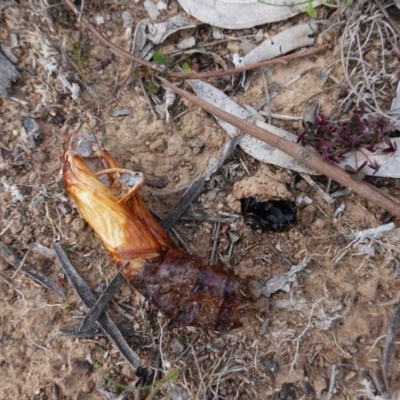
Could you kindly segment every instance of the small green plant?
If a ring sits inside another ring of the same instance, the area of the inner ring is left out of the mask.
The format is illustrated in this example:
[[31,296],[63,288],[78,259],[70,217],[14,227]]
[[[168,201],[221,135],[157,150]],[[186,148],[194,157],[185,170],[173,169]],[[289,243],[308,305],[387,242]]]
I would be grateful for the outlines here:
[[64,307],[66,308],[64,308],[66,312],[72,312],[76,308],[74,303],[69,303]]
[[[283,7],[305,6],[305,10],[310,17],[315,18],[317,15],[315,8],[313,4],[315,0],[307,0],[291,2],[287,2],[283,1],[282,4],[270,3],[264,0],[257,0],[261,3],[272,6]],[[322,0],[318,0],[319,3],[325,6],[332,8],[345,8],[353,4],[353,0],[349,0],[344,3],[334,4],[336,3],[326,2]]]
[[161,52],[155,51],[153,54],[152,59],[155,64],[164,65],[168,67],[169,67],[172,65],[173,59],[172,57],[164,56]]
[[183,62],[182,66],[181,69],[182,67],[182,72],[187,73],[193,72],[192,71],[192,70],[188,63],[187,62]]
[[73,42],[71,46],[72,51],[76,59],[78,72],[82,81],[86,83],[86,76],[84,72],[83,64],[82,59],[82,48],[79,42]]
[[171,68],[174,64],[179,66],[182,61],[180,68],[184,73],[188,73],[192,72],[190,65],[186,62],[191,56],[191,54],[184,55],[183,57],[177,60],[174,60],[173,57],[165,56],[160,52],[156,51],[153,54],[152,59],[155,64],[163,65],[168,68]]

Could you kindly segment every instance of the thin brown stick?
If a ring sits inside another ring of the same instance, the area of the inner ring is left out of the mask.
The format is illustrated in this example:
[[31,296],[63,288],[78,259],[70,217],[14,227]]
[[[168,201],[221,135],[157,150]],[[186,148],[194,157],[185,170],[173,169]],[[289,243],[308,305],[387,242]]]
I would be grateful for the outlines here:
[[163,78],[159,78],[165,86],[169,88],[182,97],[190,101],[204,110],[225,121],[246,133],[280,150],[306,165],[331,178],[342,185],[351,189],[366,199],[371,201],[380,206],[394,216],[400,217],[400,200],[382,191],[370,184],[362,181],[356,181],[345,171],[335,164],[326,162],[319,154],[294,142],[287,140],[224,111],[190,93],[175,86]]
[[90,32],[94,34],[102,44],[118,55],[134,61],[140,65],[145,66],[156,72],[160,73],[169,78],[182,80],[189,79],[199,79],[215,77],[221,77],[240,73],[245,71],[257,69],[261,67],[269,65],[284,64],[291,60],[302,57],[310,56],[325,50],[329,47],[327,44],[312,48],[306,51],[288,55],[254,64],[232,69],[217,71],[212,71],[201,73],[182,73],[172,72],[165,66],[161,66],[139,58],[121,48],[110,41],[103,35],[98,30],[85,16],[80,14],[80,10],[73,4],[71,0],[64,0],[64,2],[73,12],[81,17],[80,22],[84,24]]

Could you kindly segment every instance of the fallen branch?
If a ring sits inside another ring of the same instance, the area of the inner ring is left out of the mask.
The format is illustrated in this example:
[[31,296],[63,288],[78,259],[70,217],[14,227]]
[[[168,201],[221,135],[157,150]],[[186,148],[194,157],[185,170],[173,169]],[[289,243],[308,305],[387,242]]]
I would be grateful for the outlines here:
[[325,161],[319,154],[294,142],[287,140],[224,111],[218,108],[190,93],[177,87],[165,79],[160,77],[160,81],[166,86],[182,97],[190,101],[204,110],[221,119],[250,135],[282,151],[306,165],[331,178],[340,184],[351,189],[366,199],[371,201],[380,206],[394,216],[400,217],[400,200],[380,190],[367,182],[354,180],[347,172],[336,165]]
[[9,264],[18,270],[18,269],[41,285],[47,288],[59,296],[62,300],[66,300],[66,295],[64,289],[57,283],[52,279],[48,277],[42,273],[38,271],[31,265],[26,262],[23,266],[21,260],[15,251],[6,245],[4,242],[0,241],[0,254],[6,261]]
[[[68,277],[77,294],[86,307],[90,308],[94,306],[96,300],[90,290],[90,289],[79,275],[69,260],[63,249],[58,243],[54,242],[52,246],[64,271]],[[115,324],[111,319],[106,311],[102,311],[99,316],[97,322],[103,330],[114,343],[122,355],[131,367],[136,370],[140,365],[140,358],[129,346]]]
[[183,80],[188,79],[201,79],[215,77],[219,77],[237,74],[245,71],[257,69],[268,65],[285,64],[291,60],[302,57],[307,57],[327,49],[329,45],[323,45],[309,49],[309,50],[261,62],[254,64],[244,66],[239,68],[217,71],[212,71],[201,73],[191,72],[193,73],[179,73],[169,71],[167,67],[160,65],[141,59],[126,51],[122,48],[114,44],[98,31],[98,29],[90,22],[88,18],[81,14],[81,10],[70,0],[64,0],[65,5],[71,9],[76,15],[80,16],[80,20],[87,28],[91,32],[96,36],[101,43],[117,55],[124,57],[140,65],[145,66],[156,72],[173,79]]

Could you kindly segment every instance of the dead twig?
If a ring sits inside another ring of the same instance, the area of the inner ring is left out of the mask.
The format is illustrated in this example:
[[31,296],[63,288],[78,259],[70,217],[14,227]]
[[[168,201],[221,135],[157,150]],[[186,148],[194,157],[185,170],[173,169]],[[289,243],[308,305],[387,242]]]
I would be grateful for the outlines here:
[[318,193],[321,198],[329,204],[332,204],[335,200],[327,193],[318,186],[312,179],[309,175],[304,174],[300,174],[303,179]]
[[343,186],[350,188],[364,198],[373,202],[381,207],[393,215],[400,217],[400,200],[393,196],[380,190],[367,182],[353,180],[349,173],[332,163],[327,162],[317,153],[294,142],[287,140],[224,111],[190,93],[175,86],[163,78],[159,78],[165,86],[174,91],[182,97],[192,102],[204,110],[225,121],[246,133],[280,150],[309,167],[331,178]]
[[[84,333],[80,332],[80,327],[78,324],[77,326],[63,327],[59,328],[55,335],[47,341],[50,341],[56,338],[62,337],[85,338],[98,336],[103,337],[108,337],[107,333],[106,333],[100,328],[96,326],[88,332]],[[116,326],[120,331],[124,337],[136,337],[142,340],[142,336],[134,331],[131,328],[123,326]]]
[[30,264],[21,261],[16,253],[10,248],[0,241],[0,254],[6,261],[9,264],[15,268],[18,269],[37,282],[41,285],[47,288],[59,296],[62,300],[66,300],[66,295],[64,289],[53,280],[49,278],[40,272],[35,270]]
[[327,396],[326,396],[325,400],[331,400],[333,395],[334,395],[334,391],[336,383],[336,364],[332,364],[331,371],[330,382]]
[[80,330],[81,333],[87,333],[91,331],[103,310],[105,306],[109,301],[112,297],[126,281],[119,271],[115,276],[111,282],[103,292],[89,312],[82,323]]
[[154,71],[164,75],[170,78],[181,80],[190,79],[197,79],[226,76],[240,73],[245,71],[257,69],[261,67],[269,65],[284,64],[291,60],[301,57],[308,57],[319,52],[326,50],[329,46],[327,45],[318,46],[305,51],[281,57],[266,61],[237,68],[219,71],[213,71],[201,73],[178,73],[169,71],[165,66],[161,66],[139,58],[121,48],[110,41],[98,31],[94,25],[85,16],[80,14],[79,8],[73,4],[72,0],[64,0],[64,4],[72,10],[76,15],[81,16],[80,22],[84,24],[90,32],[96,36],[102,44],[118,55],[131,60]]
[[[77,294],[86,307],[90,308],[94,306],[96,300],[89,288],[84,281],[79,275],[69,260],[61,246],[57,243],[53,243],[52,247],[55,252],[64,271],[67,275]],[[140,365],[140,358],[129,346],[113,321],[112,321],[107,312],[102,311],[98,319],[98,323],[117,347],[121,354],[132,368],[136,370]]]
[[215,256],[217,248],[219,236],[221,223],[217,221],[215,229],[215,234],[213,243],[212,252],[210,258],[210,265],[213,265],[215,261]]
[[168,231],[181,216],[192,202],[200,193],[203,188],[204,183],[207,178],[218,169],[229,155],[231,155],[241,137],[240,134],[226,144],[218,158],[219,159],[211,159],[204,173],[197,178],[187,189],[176,206],[171,211],[161,224],[162,228]]

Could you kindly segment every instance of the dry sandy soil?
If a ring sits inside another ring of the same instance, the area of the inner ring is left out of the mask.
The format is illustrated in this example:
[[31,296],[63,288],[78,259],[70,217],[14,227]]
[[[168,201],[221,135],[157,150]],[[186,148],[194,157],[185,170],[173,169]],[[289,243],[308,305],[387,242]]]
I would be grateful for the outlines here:
[[[221,220],[216,258],[225,260],[235,272],[243,301],[239,314],[244,327],[226,333],[208,332],[181,326],[169,327],[167,318],[126,283],[106,307],[116,324],[134,332],[126,339],[141,359],[141,385],[147,373],[157,371],[145,383],[158,382],[171,371],[178,370],[179,376],[163,384],[154,398],[185,399],[378,399],[400,398],[400,351],[398,340],[392,348],[386,383],[382,371],[386,335],[400,297],[399,232],[395,230],[379,239],[366,239],[364,249],[345,237],[353,232],[380,226],[383,210],[352,193],[328,205],[297,173],[260,164],[238,148],[206,185],[184,218],[173,226],[191,251],[207,261],[210,257],[218,219]],[[49,248],[57,240],[96,296],[118,272],[95,235],[80,216],[60,177],[60,156],[70,133],[84,126],[96,134],[122,167],[142,171],[150,182],[165,182],[165,188],[144,187],[141,192],[147,205],[164,217],[180,199],[182,191],[172,191],[188,184],[204,171],[210,158],[217,156],[228,137],[210,115],[177,98],[170,110],[171,122],[153,117],[135,76],[122,84],[130,72],[130,62],[111,53],[77,22],[75,16],[64,5],[48,0],[25,0],[0,3],[0,43],[13,47],[21,77],[0,102],[0,239],[24,261],[62,286],[67,293],[64,300],[0,259],[0,399],[93,399],[147,398],[149,391],[125,393],[114,381],[133,386],[140,380],[108,339],[100,333],[87,337],[67,337],[60,334],[62,328],[79,325],[86,311]],[[319,8],[319,18],[337,22],[336,26],[317,41],[330,44],[330,50],[306,60],[298,59],[285,66],[270,67],[264,72],[269,85],[278,84],[282,89],[270,103],[273,113],[302,116],[311,99],[317,99],[323,112],[328,115],[349,91],[336,48],[347,13]],[[284,182],[293,198],[308,196],[313,203],[298,206],[298,222],[290,231],[271,233],[252,230],[226,202],[235,182],[264,172],[266,168]],[[142,3],[124,0],[84,1],[86,15],[105,17],[98,29],[113,42],[130,51],[131,39],[123,25],[122,12],[131,11],[133,32],[138,22],[147,16]],[[228,62],[234,52],[253,45],[258,28],[239,32],[223,31],[226,39],[208,49]],[[266,298],[259,290],[271,276],[287,274],[292,266],[307,261],[306,268],[291,277],[290,292],[280,291]],[[266,97],[262,71],[251,73],[249,90],[230,94],[237,103],[255,105]],[[156,49],[167,55],[185,35],[194,34],[199,42],[212,41],[209,26],[200,25],[192,31],[174,34]],[[384,109],[391,104],[399,74],[388,61],[388,73],[398,75],[386,88],[380,106]],[[260,27],[270,35],[309,17],[305,14],[289,21]],[[370,181],[396,195],[400,194],[399,180],[375,178]],[[26,135],[22,122],[28,117],[34,119],[42,131],[36,141]],[[76,101],[60,81],[59,74],[82,88]],[[272,120],[273,124],[299,134],[299,121]],[[335,81],[320,82],[316,74],[332,64]],[[160,22],[182,10],[173,0],[159,18]],[[213,69],[213,58],[207,55],[191,61]],[[209,82],[224,90],[230,80],[213,79]],[[344,201],[347,209],[334,218],[331,213]],[[196,137],[204,144],[200,151],[188,145]],[[321,176],[315,182],[325,190],[329,181]],[[240,238],[231,248],[230,231]],[[116,111],[130,109],[130,115],[114,116]],[[302,77],[286,88],[285,84],[300,73]],[[330,193],[343,189],[331,182]],[[247,36],[242,40],[229,40],[233,36]],[[145,77],[146,88],[151,88],[149,77]],[[219,212],[237,214],[228,218]],[[54,65],[53,73],[43,66]]]

